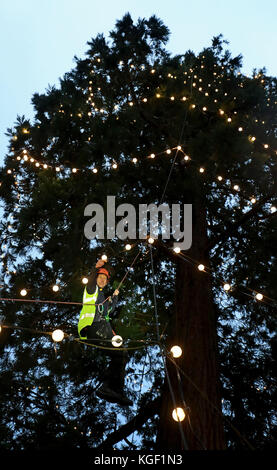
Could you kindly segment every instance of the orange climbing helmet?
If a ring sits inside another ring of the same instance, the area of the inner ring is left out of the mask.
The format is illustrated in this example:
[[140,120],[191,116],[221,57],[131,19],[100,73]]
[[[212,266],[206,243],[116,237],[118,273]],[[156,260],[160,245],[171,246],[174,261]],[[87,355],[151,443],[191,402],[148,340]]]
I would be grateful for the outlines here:
[[110,275],[109,271],[105,268],[104,267],[100,267],[97,271],[97,277],[99,274],[103,274],[106,275],[108,280],[110,279]]

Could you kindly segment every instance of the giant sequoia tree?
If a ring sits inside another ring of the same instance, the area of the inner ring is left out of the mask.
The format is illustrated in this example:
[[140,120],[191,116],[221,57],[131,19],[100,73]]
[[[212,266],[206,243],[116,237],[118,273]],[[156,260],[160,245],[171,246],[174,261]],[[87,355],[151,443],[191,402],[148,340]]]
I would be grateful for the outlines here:
[[[251,78],[241,74],[241,56],[232,58],[221,36],[213,38],[212,44],[197,55],[190,51],[173,58],[164,48],[169,36],[168,28],[155,16],[134,23],[128,13],[117,24],[108,41],[101,34],[90,41],[85,59],[75,58],[76,66],[60,80],[60,85],[32,97],[35,113],[34,123],[22,116],[9,131],[10,145],[1,174],[1,197],[4,213],[1,224],[2,263],[1,316],[1,409],[1,448],[29,449],[61,448],[68,445],[81,448],[208,449],[241,448],[271,448],[274,439],[275,385],[273,370],[276,359],[276,187],[276,79],[266,76],[265,70],[254,71]],[[115,269],[113,289],[128,272],[120,289],[120,300],[114,327],[125,339],[129,354],[128,382],[135,407],[125,410],[96,399],[94,392],[106,360],[100,350],[77,342],[77,323],[83,287],[82,280],[104,252]],[[116,204],[192,204],[192,244],[189,250],[173,251],[173,239],[142,240],[126,223],[126,241],[117,237],[89,240],[84,236],[85,208],[89,203],[98,203],[106,210],[108,195],[116,195]],[[48,333],[58,328],[68,334],[62,343],[55,344]],[[179,424],[171,418],[174,406],[183,408],[187,417]],[[174,343],[182,347],[182,357],[173,359],[169,351]],[[19,299],[23,288],[27,293],[22,302],[2,299]],[[127,242],[132,250],[124,249]]]

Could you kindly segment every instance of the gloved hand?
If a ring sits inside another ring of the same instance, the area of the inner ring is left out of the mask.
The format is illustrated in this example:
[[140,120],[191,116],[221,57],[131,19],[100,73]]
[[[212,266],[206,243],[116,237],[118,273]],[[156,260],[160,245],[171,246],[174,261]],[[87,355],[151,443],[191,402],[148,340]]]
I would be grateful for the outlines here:
[[96,268],[98,268],[102,267],[105,263],[105,261],[101,259],[99,260],[98,260],[96,264]]

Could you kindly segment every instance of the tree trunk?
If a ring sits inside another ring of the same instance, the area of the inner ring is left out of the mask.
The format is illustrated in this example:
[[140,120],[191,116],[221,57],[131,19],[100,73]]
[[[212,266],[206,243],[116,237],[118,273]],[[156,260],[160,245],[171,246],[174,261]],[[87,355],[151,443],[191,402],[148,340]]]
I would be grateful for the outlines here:
[[[208,239],[205,208],[198,200],[193,206],[192,246],[184,255],[194,261],[193,265],[180,257],[177,258],[176,273],[175,312],[175,324],[172,323],[167,345],[168,351],[175,344],[180,346],[183,352],[181,357],[173,359],[179,367],[179,371],[182,393],[180,389],[175,366],[170,359],[166,360],[167,368],[177,406],[185,408],[182,397],[187,407],[185,420],[179,423],[173,420],[172,413],[174,406],[167,379],[166,378],[162,399],[159,427],[156,444],[158,449],[182,450],[224,449],[223,420],[221,413],[221,407],[220,386],[218,378],[217,355],[217,338],[211,279],[210,275],[198,269],[198,262],[209,268],[209,262],[207,250]],[[183,429],[183,439],[180,427]]]

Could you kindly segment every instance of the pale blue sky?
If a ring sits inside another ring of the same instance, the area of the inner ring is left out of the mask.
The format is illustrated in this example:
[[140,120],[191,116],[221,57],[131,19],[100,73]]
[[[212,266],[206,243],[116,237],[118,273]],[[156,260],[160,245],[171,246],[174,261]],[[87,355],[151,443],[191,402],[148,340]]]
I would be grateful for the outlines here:
[[0,38],[1,42],[0,55],[1,65],[0,84],[0,165],[7,150],[7,139],[4,134],[7,127],[12,127],[18,113],[33,120],[33,110],[31,104],[31,96],[36,92],[44,92],[48,85],[59,85],[59,77],[74,67],[73,56],[83,57],[88,47],[86,42],[99,33],[104,33],[106,38],[116,23],[128,10],[135,21],[140,17],[148,17],[155,13],[169,28],[172,33],[167,48],[172,54],[183,53],[189,49],[197,53],[210,44],[212,37],[221,33],[230,42],[229,47],[233,55],[243,54],[243,73],[250,74],[256,68],[266,67],[269,75],[277,76],[277,59],[276,55],[277,37],[277,0],[233,0],[228,2],[224,0],[199,0],[195,2],[184,0],[128,0],[107,0],[102,2],[93,0],[0,0]]

